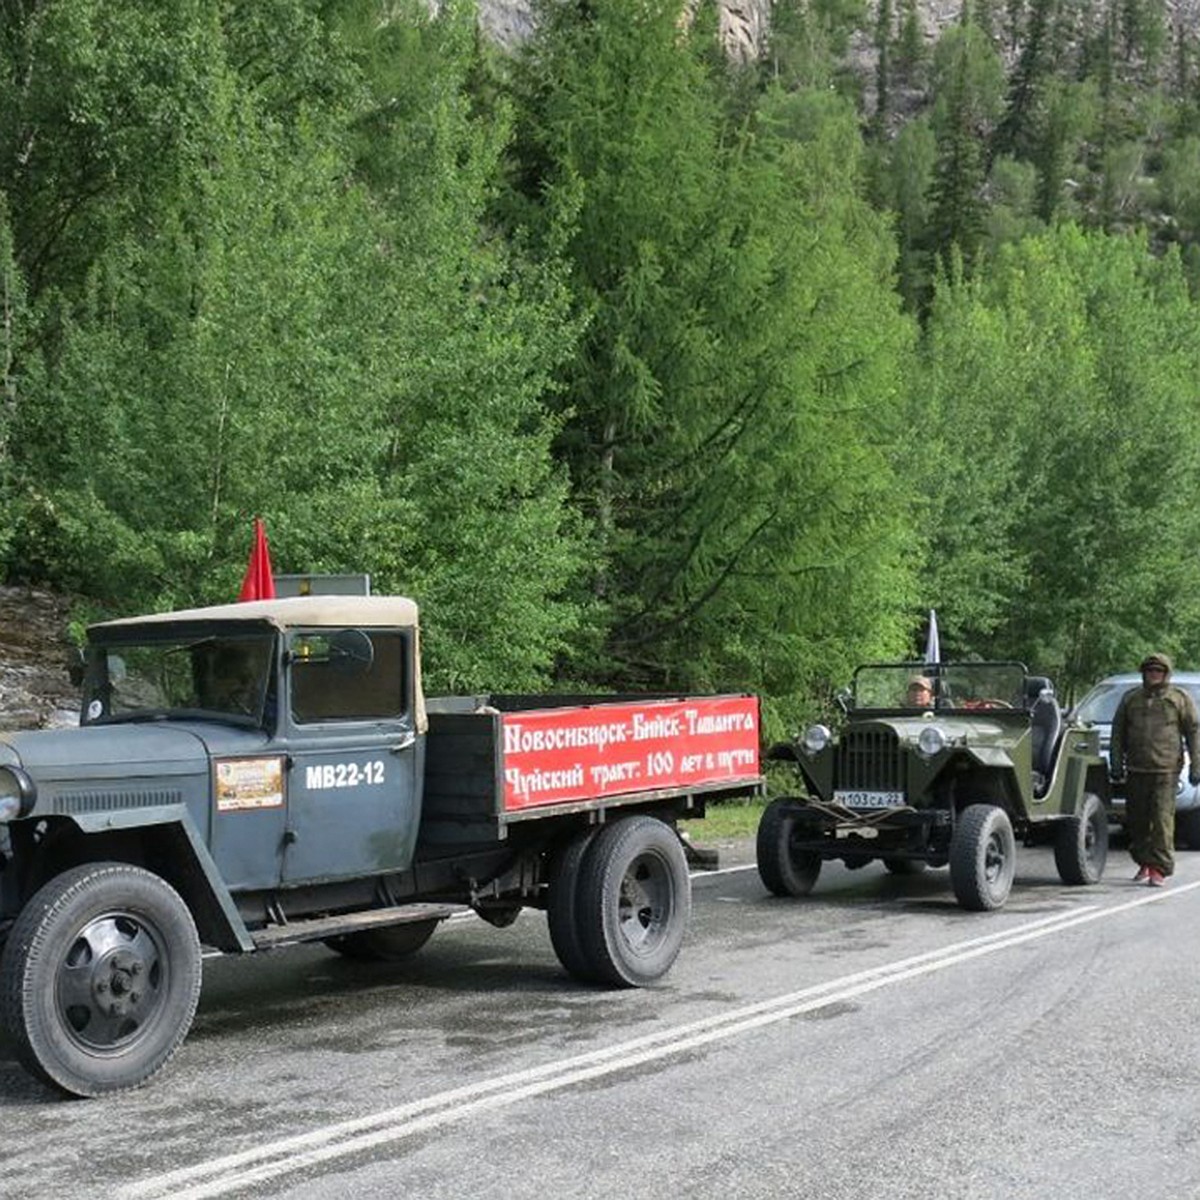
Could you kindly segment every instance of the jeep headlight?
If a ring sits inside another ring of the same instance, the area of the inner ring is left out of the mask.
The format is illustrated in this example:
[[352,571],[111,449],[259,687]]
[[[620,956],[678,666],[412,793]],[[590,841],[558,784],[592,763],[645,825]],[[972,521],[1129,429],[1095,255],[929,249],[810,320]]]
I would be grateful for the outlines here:
[[936,725],[931,725],[922,729],[917,740],[917,749],[919,754],[926,759],[931,759],[943,751],[947,744],[947,738],[943,729]]
[[815,724],[806,730],[801,740],[801,747],[808,756],[815,756],[827,747],[831,739],[831,732],[825,725]]
[[27,814],[32,809],[36,795],[36,788],[27,773],[19,768],[11,767],[0,767],[0,823],[12,821]]

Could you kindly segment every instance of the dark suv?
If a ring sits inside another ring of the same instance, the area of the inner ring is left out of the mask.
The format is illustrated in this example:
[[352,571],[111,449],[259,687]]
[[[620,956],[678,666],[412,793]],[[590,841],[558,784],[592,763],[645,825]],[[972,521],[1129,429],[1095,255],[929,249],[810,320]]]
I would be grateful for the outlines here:
[[1017,838],[1027,845],[1052,844],[1060,877],[1068,884],[1090,884],[1100,880],[1106,860],[1108,777],[1096,730],[1066,721],[1049,680],[1013,661],[955,664],[873,664],[860,667],[841,702],[846,718],[837,733],[817,723],[791,742],[772,749],[771,758],[792,760],[803,778],[807,794],[774,800],[764,812],[757,838],[758,869],[765,885],[777,895],[802,896],[812,891],[823,861],[839,859],[853,869],[878,858],[895,874],[948,864],[955,897],[966,910],[996,909],[1005,902],[1013,882]]

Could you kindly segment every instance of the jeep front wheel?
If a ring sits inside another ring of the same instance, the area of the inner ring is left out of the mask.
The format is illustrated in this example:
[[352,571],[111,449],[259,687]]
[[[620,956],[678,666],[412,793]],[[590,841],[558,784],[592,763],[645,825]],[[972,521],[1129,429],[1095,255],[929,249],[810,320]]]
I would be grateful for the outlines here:
[[185,903],[163,879],[139,868],[113,862],[87,865],[67,871],[46,883],[19,914],[0,958],[0,1013],[22,1063],[38,1078],[73,1096],[88,1097],[136,1087],[155,1075],[178,1049],[191,1025],[201,986],[201,954],[197,931]]
[[792,844],[796,829],[793,803],[782,798],[770,803],[764,811],[758,827],[756,846],[757,868],[763,884],[776,896],[802,897],[810,894],[817,881],[823,863],[820,855],[811,851],[797,850]]
[[951,842],[949,863],[952,886],[959,904],[969,911],[987,911],[997,909],[1003,905],[1011,889],[1015,872],[1016,844],[1011,822],[1003,809],[988,803],[967,806],[958,816]]
[[1108,815],[1100,797],[1092,793],[1085,793],[1078,813],[1058,823],[1054,846],[1055,861],[1058,872],[1063,882],[1070,885],[1088,885],[1097,883],[1103,875],[1107,855],[1108,837]]

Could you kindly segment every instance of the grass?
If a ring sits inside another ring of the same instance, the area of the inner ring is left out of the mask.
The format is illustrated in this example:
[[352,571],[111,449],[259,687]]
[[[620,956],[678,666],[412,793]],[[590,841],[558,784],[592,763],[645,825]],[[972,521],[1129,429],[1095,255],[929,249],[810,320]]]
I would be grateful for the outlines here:
[[767,801],[765,797],[729,800],[708,804],[706,818],[699,820],[686,820],[680,824],[694,843],[698,845],[735,838],[752,837],[756,834],[760,818]]

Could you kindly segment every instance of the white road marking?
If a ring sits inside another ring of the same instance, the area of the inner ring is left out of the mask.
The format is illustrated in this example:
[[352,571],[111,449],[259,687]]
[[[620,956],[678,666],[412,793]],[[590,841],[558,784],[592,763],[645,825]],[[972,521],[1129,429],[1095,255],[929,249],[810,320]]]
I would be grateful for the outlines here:
[[365,1117],[344,1121],[145,1179],[116,1193],[124,1200],[198,1200],[225,1195],[288,1174],[357,1154],[463,1120],[482,1111],[509,1106],[527,1099],[686,1052],[987,955],[1150,904],[1172,900],[1200,887],[1200,880],[1105,907],[1089,905],[872,968],[828,982],[582,1054],[442,1092]]

